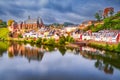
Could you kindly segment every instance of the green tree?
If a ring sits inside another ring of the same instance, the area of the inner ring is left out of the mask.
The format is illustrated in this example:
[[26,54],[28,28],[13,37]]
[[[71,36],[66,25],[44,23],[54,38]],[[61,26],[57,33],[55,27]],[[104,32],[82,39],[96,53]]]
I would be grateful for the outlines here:
[[99,13],[97,13],[96,12],[95,17],[99,22],[102,18]]
[[42,38],[38,38],[36,42],[37,44],[41,44],[42,42]]
[[104,26],[107,30],[108,29],[112,28],[112,23],[113,23],[111,19],[112,18],[105,18],[104,21]]

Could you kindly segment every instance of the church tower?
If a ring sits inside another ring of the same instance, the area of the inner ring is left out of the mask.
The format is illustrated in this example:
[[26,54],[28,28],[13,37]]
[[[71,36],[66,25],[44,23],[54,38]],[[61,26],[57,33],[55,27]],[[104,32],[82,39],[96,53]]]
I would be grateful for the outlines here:
[[44,24],[41,18],[39,16],[38,18],[39,23],[40,27],[39,25],[40,28],[45,26],[44,25]]

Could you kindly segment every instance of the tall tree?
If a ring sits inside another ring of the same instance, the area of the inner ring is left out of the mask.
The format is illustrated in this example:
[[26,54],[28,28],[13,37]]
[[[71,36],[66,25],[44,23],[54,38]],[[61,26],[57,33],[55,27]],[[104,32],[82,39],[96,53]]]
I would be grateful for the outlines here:
[[96,13],[95,14],[95,18],[99,21],[103,18],[101,16],[98,12]]

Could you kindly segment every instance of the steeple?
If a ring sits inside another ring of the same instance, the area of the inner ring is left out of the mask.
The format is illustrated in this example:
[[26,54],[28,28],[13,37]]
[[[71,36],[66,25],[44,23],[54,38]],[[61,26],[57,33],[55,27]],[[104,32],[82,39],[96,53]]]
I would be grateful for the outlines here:
[[41,28],[42,26],[43,28],[44,24],[41,18],[39,16],[38,18],[38,22]]
[[43,24],[43,22],[41,18],[39,17],[38,16],[38,20],[40,24]]
[[44,25],[42,19],[40,19],[40,21],[41,25]]

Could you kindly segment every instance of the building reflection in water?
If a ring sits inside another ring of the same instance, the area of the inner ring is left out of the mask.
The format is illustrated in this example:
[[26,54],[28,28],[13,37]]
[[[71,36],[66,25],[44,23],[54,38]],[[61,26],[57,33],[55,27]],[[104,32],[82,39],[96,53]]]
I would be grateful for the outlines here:
[[21,56],[21,57],[23,56],[27,58],[28,60],[29,61],[34,60],[41,61],[45,52],[49,52],[57,50],[59,50],[59,51],[63,57],[66,53],[66,52],[68,53],[70,53],[66,51],[68,51],[72,52],[75,55],[80,55],[85,58],[87,59],[94,60],[95,62],[94,64],[95,68],[96,68],[101,71],[102,71],[107,74],[113,74],[114,72],[114,68],[120,69],[120,55],[116,53],[106,52],[102,50],[103,51],[93,48],[87,47],[73,48],[63,47],[59,47],[55,48],[57,47],[47,46],[41,46],[40,48],[32,46],[28,44],[27,45],[21,44],[12,43],[8,49],[8,56],[11,58],[15,56]]
[[120,69],[120,62],[119,58],[120,60],[120,55],[116,53],[106,52],[102,50],[99,50],[94,48],[86,47],[82,47],[82,51],[81,49],[80,53],[84,58],[88,59],[95,60],[95,65],[94,63],[95,66],[98,70],[103,71],[107,74],[113,74],[114,70],[114,67]]
[[22,58],[22,56],[26,57],[29,61],[29,63],[32,59],[33,60],[41,61],[43,57],[44,53],[44,49],[41,47],[42,48],[33,47],[28,44],[27,45],[21,44],[12,43],[9,47],[8,50],[8,56],[11,58],[15,56],[21,56]]

